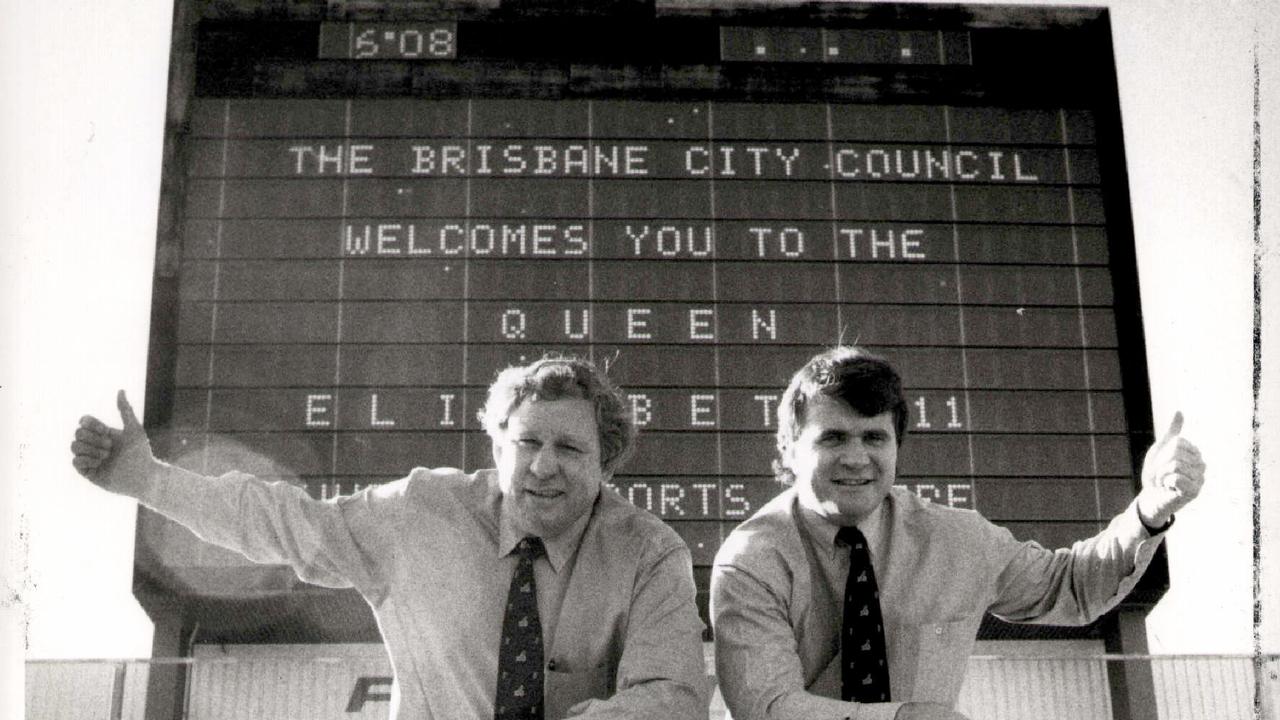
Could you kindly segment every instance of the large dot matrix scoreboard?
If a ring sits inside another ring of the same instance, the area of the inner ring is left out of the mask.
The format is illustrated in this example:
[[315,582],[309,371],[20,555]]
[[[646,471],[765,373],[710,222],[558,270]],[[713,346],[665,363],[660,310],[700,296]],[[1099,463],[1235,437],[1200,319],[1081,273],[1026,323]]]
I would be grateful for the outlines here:
[[[910,69],[923,85],[933,72],[971,86],[981,76],[983,35],[965,28],[772,27],[703,19],[722,82],[686,85],[665,95],[658,81],[633,94],[622,84],[542,81],[536,66],[516,86],[484,81],[485,57],[468,57],[468,36],[480,23],[430,20],[417,23],[321,23],[307,72],[254,79],[251,93],[197,78],[178,143],[180,230],[160,369],[167,453],[179,463],[210,474],[238,468],[293,481],[323,499],[401,477],[415,466],[490,467],[491,447],[475,415],[497,370],[553,352],[578,354],[610,369],[641,432],[638,453],[609,483],[625,497],[665,519],[690,545],[702,594],[714,553],[726,534],[783,488],[771,477],[777,404],[790,374],[814,353],[839,342],[864,346],[893,360],[904,376],[909,414],[897,482],[933,502],[977,510],[1024,536],[1057,546],[1092,534],[1134,496],[1135,438],[1150,432],[1141,344],[1129,235],[1118,147],[1105,137],[1115,101],[1037,93],[1026,103],[1017,92],[929,93],[794,91],[773,73],[819,66],[831,77]],[[449,83],[376,83],[377,92],[316,81],[341,63],[410,76],[427,65]],[[190,548],[170,553],[168,564],[236,566],[245,562]]]

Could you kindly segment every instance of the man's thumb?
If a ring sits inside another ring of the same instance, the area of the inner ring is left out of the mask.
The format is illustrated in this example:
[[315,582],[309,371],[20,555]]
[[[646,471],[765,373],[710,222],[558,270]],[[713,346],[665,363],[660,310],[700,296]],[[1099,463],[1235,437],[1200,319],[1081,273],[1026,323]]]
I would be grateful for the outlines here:
[[122,388],[117,395],[117,404],[125,431],[137,429],[141,430],[142,426],[126,396],[125,392]]
[[1175,412],[1169,427],[1165,434],[1162,436],[1156,446],[1162,447],[1180,435],[1183,424],[1183,415],[1180,410]]

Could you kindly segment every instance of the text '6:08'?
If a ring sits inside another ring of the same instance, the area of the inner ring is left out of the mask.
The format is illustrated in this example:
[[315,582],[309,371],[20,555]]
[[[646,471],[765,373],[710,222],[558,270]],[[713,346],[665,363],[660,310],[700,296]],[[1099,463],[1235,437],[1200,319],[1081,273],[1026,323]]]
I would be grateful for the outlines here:
[[350,40],[349,57],[353,59],[444,59],[457,57],[456,31],[454,24],[357,24],[349,27]]

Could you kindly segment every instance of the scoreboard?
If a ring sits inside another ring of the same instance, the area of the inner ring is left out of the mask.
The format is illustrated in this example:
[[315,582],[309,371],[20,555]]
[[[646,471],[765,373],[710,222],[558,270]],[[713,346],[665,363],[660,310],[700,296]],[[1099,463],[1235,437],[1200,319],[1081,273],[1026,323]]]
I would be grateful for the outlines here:
[[[490,445],[475,415],[497,370],[556,351],[590,357],[621,385],[641,434],[636,456],[610,481],[614,490],[668,522],[691,548],[704,612],[711,559],[726,534],[783,488],[771,476],[777,403],[789,377],[810,355],[836,343],[863,345],[893,361],[903,375],[910,415],[897,481],[932,502],[977,510],[1017,534],[1055,547],[1093,534],[1135,496],[1135,466],[1151,437],[1151,419],[1117,96],[1105,10],[871,4],[663,3],[259,3],[179,2],[155,284],[147,417],[163,456],[206,475],[237,469],[295,482],[322,499],[402,477],[414,466],[490,467]],[[201,543],[167,521],[146,513],[139,522],[139,595],[183,598],[227,638],[273,637],[264,618],[305,638],[340,638],[360,611],[349,594],[305,586],[283,568],[261,567]],[[273,607],[255,620],[225,608]]]

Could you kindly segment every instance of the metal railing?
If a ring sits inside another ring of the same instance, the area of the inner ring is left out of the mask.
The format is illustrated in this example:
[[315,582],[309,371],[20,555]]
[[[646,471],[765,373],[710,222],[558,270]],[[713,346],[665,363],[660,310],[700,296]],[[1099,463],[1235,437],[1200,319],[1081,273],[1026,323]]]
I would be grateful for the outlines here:
[[[148,681],[153,672],[175,673],[183,689],[180,720],[386,720],[391,676],[389,664],[382,658],[307,658],[281,657],[126,660],[31,660],[26,663],[25,717],[31,720],[173,720],[172,714],[154,713],[147,718]],[[972,656],[956,708],[973,720],[1271,720],[1280,720],[1280,656],[1198,655],[1036,657]],[[1140,694],[1137,716],[1114,704],[1116,676],[1125,675]],[[709,712],[709,720],[724,718],[725,708],[717,690]]]

